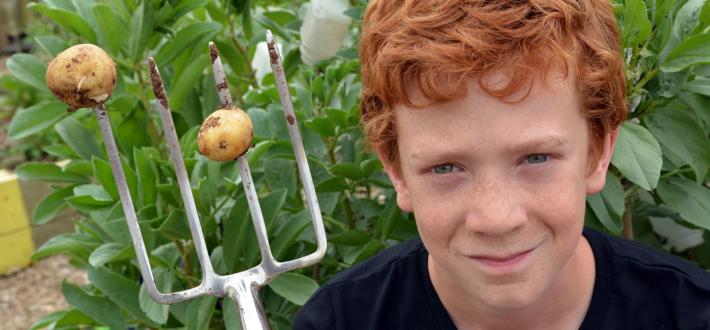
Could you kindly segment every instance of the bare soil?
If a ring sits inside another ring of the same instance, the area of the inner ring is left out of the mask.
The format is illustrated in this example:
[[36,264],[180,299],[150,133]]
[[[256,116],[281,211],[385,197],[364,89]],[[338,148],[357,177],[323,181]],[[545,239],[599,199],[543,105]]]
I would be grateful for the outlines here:
[[29,267],[9,275],[0,276],[0,321],[2,329],[9,330],[23,330],[27,329],[40,318],[54,312],[68,307],[61,292],[61,282],[66,278],[69,282],[81,284],[87,283],[86,274],[83,270],[76,269],[68,263],[68,258],[63,256],[52,256],[36,263]]

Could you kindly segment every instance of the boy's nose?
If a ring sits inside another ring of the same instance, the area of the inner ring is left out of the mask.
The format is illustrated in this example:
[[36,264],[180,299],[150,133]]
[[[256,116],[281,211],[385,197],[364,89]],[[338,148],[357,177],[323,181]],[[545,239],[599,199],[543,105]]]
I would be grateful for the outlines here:
[[465,222],[465,229],[472,234],[488,236],[500,236],[508,234],[520,228],[528,221],[526,212],[518,194],[513,186],[503,180],[486,180],[480,182],[473,187],[467,199],[467,208]]

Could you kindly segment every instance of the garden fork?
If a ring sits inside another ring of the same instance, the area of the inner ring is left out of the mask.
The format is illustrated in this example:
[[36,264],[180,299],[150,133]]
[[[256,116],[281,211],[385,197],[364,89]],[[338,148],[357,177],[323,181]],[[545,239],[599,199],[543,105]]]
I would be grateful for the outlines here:
[[[326,237],[314,186],[311,176],[283,68],[280,55],[271,32],[267,31],[267,41],[271,65],[277,86],[305,195],[315,231],[317,246],[316,251],[306,256],[291,261],[281,262],[275,260],[270,249],[267,232],[256,192],[249,168],[246,155],[236,158],[261,253],[261,263],[256,267],[234,274],[222,276],[215,273],[212,266],[202,231],[175,128],[168,105],[162,81],[153,58],[149,58],[150,74],[164,131],[168,144],[186,214],[202,272],[202,280],[199,286],[179,292],[161,293],[157,289],[118,152],[111,128],[108,116],[102,104],[94,108],[97,117],[132,239],[141,273],[149,293],[158,303],[171,304],[205,295],[220,297],[227,297],[233,301],[240,315],[243,327],[248,330],[269,329],[269,325],[258,295],[259,289],[281,273],[315,264],[322,259],[326,251]],[[219,55],[214,43],[210,43],[209,47],[215,80],[222,108],[232,107],[232,99]]]

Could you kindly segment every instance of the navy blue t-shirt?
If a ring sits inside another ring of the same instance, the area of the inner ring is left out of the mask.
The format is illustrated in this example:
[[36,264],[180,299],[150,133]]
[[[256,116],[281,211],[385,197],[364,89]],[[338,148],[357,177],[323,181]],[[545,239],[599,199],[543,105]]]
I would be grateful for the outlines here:
[[[583,233],[590,244],[595,257],[596,275],[591,303],[580,329],[710,329],[710,273],[677,258],[651,249],[633,241],[617,238],[586,228]],[[430,280],[427,265],[428,254],[420,240],[416,239],[395,246],[337,275],[318,290],[299,312],[294,321],[294,329],[455,329],[453,322],[438,297]]]

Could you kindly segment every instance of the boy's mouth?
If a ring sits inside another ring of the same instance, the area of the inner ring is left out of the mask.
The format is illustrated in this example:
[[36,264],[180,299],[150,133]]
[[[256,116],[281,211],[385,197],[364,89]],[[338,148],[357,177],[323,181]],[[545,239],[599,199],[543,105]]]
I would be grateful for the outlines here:
[[513,272],[521,268],[525,262],[537,246],[530,249],[512,253],[499,255],[478,255],[470,256],[469,258],[477,262],[484,270],[496,273],[506,273]]

